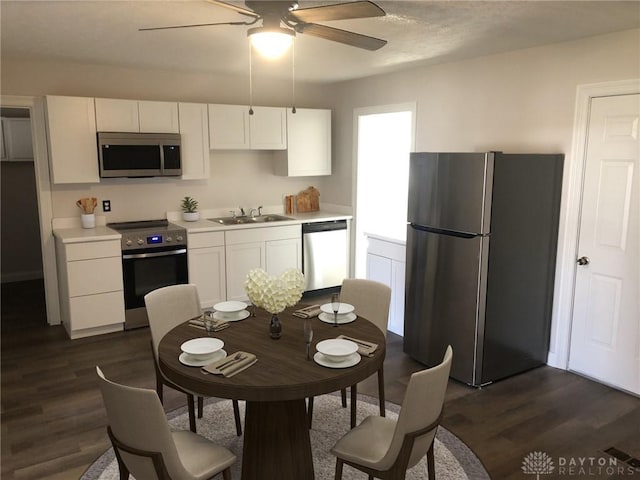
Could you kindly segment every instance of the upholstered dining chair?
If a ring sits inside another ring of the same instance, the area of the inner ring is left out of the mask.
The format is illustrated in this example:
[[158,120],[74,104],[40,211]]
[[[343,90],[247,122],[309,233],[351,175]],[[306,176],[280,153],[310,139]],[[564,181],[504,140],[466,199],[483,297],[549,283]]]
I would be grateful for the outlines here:
[[130,472],[136,479],[149,479],[168,480],[172,479],[199,480],[209,479],[222,472],[224,480],[231,480],[230,466],[236,461],[236,456],[226,448],[217,445],[205,438],[190,431],[171,431],[167,422],[163,408],[156,393],[152,390],[121,385],[106,379],[100,368],[96,367],[109,424],[107,429],[117,459],[121,480],[128,479]]
[[364,419],[362,423],[344,435],[334,446],[331,451],[337,457],[336,461],[335,480],[341,480],[344,463],[368,474],[370,479],[377,478],[385,480],[404,480],[407,469],[416,465],[427,454],[428,480],[435,480],[434,442],[437,428],[442,417],[443,405],[450,371],[453,352],[449,345],[446,350],[442,363],[432,368],[416,372],[411,376],[400,412],[397,420],[376,416],[370,416]]
[[[344,279],[340,290],[340,302],[354,305],[356,314],[365,318],[370,321],[382,331],[386,340],[391,296],[391,289],[386,285],[379,282],[365,279]],[[385,410],[384,374],[382,366],[378,371],[378,388],[380,411],[380,416],[385,416]],[[357,408],[357,385],[350,386],[351,394],[351,428],[355,427]],[[313,406],[313,399],[309,398],[309,425],[311,425]],[[341,389],[342,407],[346,407],[346,389]]]
[[[190,428],[191,432],[196,432],[195,406],[194,395],[167,379],[161,371],[158,359],[158,349],[160,342],[167,332],[179,324],[197,316],[201,313],[200,303],[197,288],[194,284],[182,284],[163,287],[150,292],[144,298],[148,316],[152,342],[152,348],[156,377],[156,390],[161,404],[163,400],[163,384],[186,394],[188,407]],[[242,434],[238,401],[233,399],[234,418],[238,437]],[[203,398],[198,396],[198,418],[202,418]]]

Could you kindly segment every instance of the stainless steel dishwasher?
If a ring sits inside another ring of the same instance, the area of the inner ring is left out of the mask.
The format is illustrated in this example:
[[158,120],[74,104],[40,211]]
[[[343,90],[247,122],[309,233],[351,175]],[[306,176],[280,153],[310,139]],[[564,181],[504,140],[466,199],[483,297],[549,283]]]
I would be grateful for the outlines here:
[[342,284],[343,279],[347,277],[348,267],[348,248],[347,225],[346,220],[328,221],[302,224],[303,252],[303,270],[306,280],[306,291],[319,290],[338,286]]

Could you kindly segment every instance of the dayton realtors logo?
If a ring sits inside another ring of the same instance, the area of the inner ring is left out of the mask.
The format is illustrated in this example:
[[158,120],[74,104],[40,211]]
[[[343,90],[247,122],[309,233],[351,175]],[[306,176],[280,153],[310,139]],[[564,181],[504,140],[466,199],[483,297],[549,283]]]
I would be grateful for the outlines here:
[[543,452],[532,452],[524,457],[521,468],[525,474],[536,474],[536,480],[540,480],[540,475],[551,474],[555,468],[553,461],[547,453]]
[[558,457],[554,463],[554,459],[545,452],[535,452],[530,453],[523,458],[521,470],[526,474],[536,475],[536,480],[540,480],[540,475],[548,475],[556,472],[557,478],[574,477],[588,477],[597,478],[617,476],[616,478],[625,476],[637,478],[636,475],[640,478],[640,469],[612,457]]

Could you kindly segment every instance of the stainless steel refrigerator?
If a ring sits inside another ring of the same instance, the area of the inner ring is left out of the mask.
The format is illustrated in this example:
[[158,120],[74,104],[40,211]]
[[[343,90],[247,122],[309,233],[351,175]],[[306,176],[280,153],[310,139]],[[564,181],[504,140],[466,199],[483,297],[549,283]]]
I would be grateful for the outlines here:
[[548,351],[553,295],[563,163],[563,154],[509,154],[491,153],[412,153],[410,163],[406,264],[404,351],[425,365],[432,366],[440,362],[448,344],[452,345],[454,352],[451,377],[473,386],[480,386],[546,363]]

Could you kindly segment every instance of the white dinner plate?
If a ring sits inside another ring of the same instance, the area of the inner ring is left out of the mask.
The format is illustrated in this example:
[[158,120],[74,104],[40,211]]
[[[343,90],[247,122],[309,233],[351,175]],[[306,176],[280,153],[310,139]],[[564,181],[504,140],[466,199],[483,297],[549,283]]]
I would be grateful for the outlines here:
[[[353,322],[358,316],[354,313],[350,313],[343,315],[338,315],[337,322],[339,324],[344,324]],[[328,314],[323,312],[319,314],[318,318],[323,322],[333,324],[334,322],[334,317],[333,313]]]
[[[340,303],[338,311],[338,315],[341,315],[353,312],[354,310],[354,306],[346,303]],[[331,303],[327,303],[320,306],[321,311],[329,314],[333,315],[333,309]]]
[[181,351],[191,356],[191,359],[207,357],[219,350],[224,346],[224,342],[218,338],[210,337],[200,337],[184,342],[181,346]]
[[313,358],[315,362],[322,366],[330,368],[348,368],[358,364],[361,360],[361,356],[357,352],[353,354],[346,359],[340,362],[336,362],[332,361],[326,359],[322,353],[316,352]]
[[227,352],[223,349],[221,349],[212,354],[211,356],[204,359],[194,359],[189,355],[185,353],[181,353],[179,357],[179,361],[184,365],[197,367],[205,366],[220,360],[227,356]]
[[222,312],[238,312],[242,310],[246,309],[247,305],[245,302],[237,301],[224,301],[226,302],[221,302],[214,305],[213,308],[215,311]]
[[248,318],[250,315],[250,311],[244,310],[240,312],[229,313],[221,312],[214,312],[213,316],[215,320],[230,321],[239,321]]

